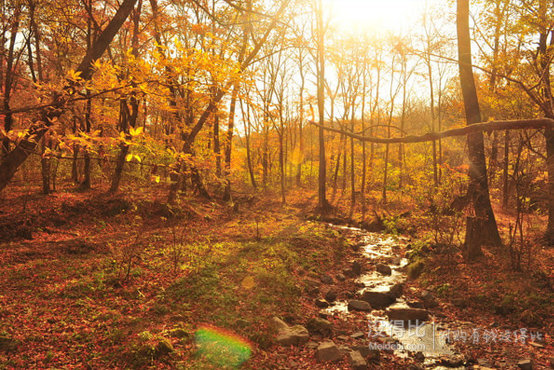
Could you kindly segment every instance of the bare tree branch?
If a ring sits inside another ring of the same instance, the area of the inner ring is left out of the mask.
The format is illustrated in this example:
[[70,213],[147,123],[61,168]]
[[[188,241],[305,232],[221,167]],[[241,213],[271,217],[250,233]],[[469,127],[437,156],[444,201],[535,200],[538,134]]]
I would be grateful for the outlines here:
[[361,141],[383,144],[408,143],[414,143],[432,141],[448,137],[461,136],[477,132],[485,132],[499,130],[537,129],[549,127],[554,127],[554,119],[544,118],[539,119],[505,120],[484,122],[473,124],[459,128],[452,129],[440,132],[432,132],[417,136],[411,135],[403,137],[389,138],[382,138],[371,136],[364,136],[340,129],[324,126],[310,120],[309,123],[315,126],[323,128],[328,131],[339,133]]

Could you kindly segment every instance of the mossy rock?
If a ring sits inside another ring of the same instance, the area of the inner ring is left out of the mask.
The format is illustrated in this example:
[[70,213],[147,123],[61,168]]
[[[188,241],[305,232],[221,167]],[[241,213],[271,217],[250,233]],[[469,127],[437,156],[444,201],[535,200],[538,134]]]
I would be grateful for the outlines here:
[[155,347],[155,351],[154,356],[155,354],[155,359],[158,359],[169,354],[173,352],[174,350],[173,346],[169,340],[165,338],[161,338],[158,342]]
[[172,337],[181,339],[186,338],[190,336],[190,333],[186,330],[182,328],[176,328],[169,330],[169,335]]
[[407,268],[407,274],[408,278],[413,279],[417,279],[424,271],[425,267],[425,263],[422,259],[418,259],[408,265]]
[[130,362],[135,367],[145,367],[150,365],[157,360],[161,360],[165,357],[174,352],[174,347],[168,339],[162,337],[154,336],[148,332],[144,332],[139,335],[141,342],[134,345],[131,354]]

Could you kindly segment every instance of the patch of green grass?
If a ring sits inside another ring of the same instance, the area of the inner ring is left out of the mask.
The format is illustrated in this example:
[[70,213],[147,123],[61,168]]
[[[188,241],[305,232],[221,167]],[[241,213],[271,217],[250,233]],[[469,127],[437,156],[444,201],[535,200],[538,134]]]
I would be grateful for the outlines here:
[[303,224],[292,227],[275,235],[263,237],[259,240],[236,242],[227,242],[197,245],[195,251],[207,252],[197,265],[198,269],[188,269],[188,275],[178,279],[166,290],[166,300],[162,305],[171,306],[174,314],[184,315],[194,311],[194,322],[208,322],[216,326],[232,330],[265,348],[272,344],[273,333],[269,330],[259,330],[267,325],[269,314],[283,314],[291,316],[301,316],[298,298],[302,291],[301,285],[296,276],[298,270],[316,270],[320,272],[326,271],[348,251],[346,241],[337,237],[337,232],[317,224]]
[[219,286],[219,273],[216,264],[208,264],[201,270],[191,276],[184,277],[179,279],[168,288],[168,294],[175,298],[178,298],[186,300],[196,300],[204,298],[215,291]]

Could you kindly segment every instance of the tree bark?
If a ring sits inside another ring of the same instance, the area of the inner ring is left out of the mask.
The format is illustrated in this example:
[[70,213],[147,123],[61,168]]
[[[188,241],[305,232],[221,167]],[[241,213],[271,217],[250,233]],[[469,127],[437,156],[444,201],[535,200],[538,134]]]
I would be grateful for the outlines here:
[[[13,116],[10,110],[10,99],[15,75],[14,66],[14,58],[15,60],[14,49],[19,28],[21,8],[17,7],[14,13],[14,17],[11,29],[10,30],[10,41],[8,49],[6,70],[3,91],[3,107],[6,112],[4,119],[4,131],[9,132],[12,128],[13,120]],[[0,154],[0,158],[10,152],[10,141],[7,137],[2,140]]]
[[[484,149],[484,141],[482,132],[469,133],[467,138],[469,162],[470,160],[468,196],[472,201],[475,215],[480,220],[473,223],[468,217],[468,223],[472,222],[472,227],[468,227],[466,237],[466,258],[471,259],[481,253],[481,244],[501,245],[501,241],[490,201],[487,172]],[[471,63],[471,44],[469,28],[469,0],[457,0],[457,25],[459,68],[461,86],[467,123],[469,125],[481,122],[481,115]],[[478,238],[483,243],[477,243]]]

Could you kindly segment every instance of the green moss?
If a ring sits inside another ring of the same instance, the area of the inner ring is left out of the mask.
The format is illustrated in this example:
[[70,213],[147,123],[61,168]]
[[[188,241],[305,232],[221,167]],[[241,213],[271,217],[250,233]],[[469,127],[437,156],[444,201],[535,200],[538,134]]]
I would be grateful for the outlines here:
[[451,286],[449,283],[445,283],[440,285],[436,288],[436,290],[437,294],[442,297],[446,297],[449,295]]
[[424,271],[425,267],[425,263],[423,259],[416,259],[414,262],[410,263],[407,267],[407,275],[409,279],[417,279]]
[[131,365],[138,368],[145,367],[153,364],[154,361],[161,360],[166,357],[174,351],[173,345],[171,343],[168,339],[160,336],[155,336],[151,333],[146,331],[139,334],[138,341],[131,345],[131,348],[128,354],[128,360]]

